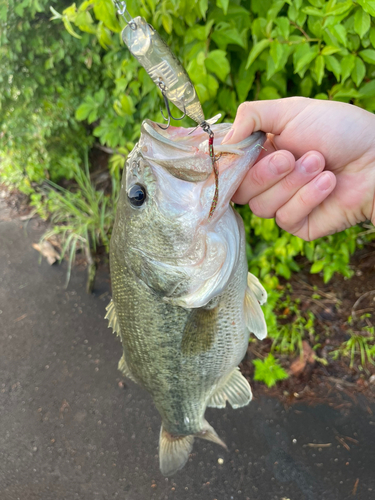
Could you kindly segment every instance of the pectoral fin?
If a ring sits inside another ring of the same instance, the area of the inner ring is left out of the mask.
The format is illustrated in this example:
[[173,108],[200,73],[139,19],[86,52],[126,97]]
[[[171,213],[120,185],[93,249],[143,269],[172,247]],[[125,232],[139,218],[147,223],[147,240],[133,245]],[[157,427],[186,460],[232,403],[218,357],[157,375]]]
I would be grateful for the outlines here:
[[104,319],[108,319],[109,324],[107,326],[112,328],[113,332],[117,334],[117,336],[120,336],[120,328],[118,318],[115,310],[115,306],[113,301],[112,299],[106,308],[107,312]]
[[263,312],[260,306],[262,304],[266,301],[267,294],[257,278],[249,273],[248,274],[248,285],[245,296],[244,305],[245,320],[247,328],[259,339],[264,339],[267,335],[267,328]]
[[252,400],[252,394],[250,386],[248,382],[240,372],[237,366],[228,376],[223,379],[210,399],[208,403],[208,407],[225,408],[227,400],[233,408],[236,409],[240,407],[245,406]]
[[123,354],[118,364],[118,368],[122,373],[125,376],[131,380],[135,382],[137,382],[131,372],[127,364],[125,359],[124,354]]

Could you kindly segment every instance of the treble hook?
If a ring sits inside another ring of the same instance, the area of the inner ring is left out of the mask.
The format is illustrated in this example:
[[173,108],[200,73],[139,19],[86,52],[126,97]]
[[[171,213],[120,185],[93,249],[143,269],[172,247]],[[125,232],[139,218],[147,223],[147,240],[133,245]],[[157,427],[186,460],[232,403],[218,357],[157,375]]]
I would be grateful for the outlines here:
[[163,118],[163,119],[167,121],[167,123],[166,127],[164,127],[159,124],[158,125],[161,129],[165,130],[169,128],[171,119],[173,119],[179,121],[186,117],[186,112],[185,105],[183,105],[183,116],[179,118],[175,118],[171,113],[168,99],[165,92],[166,87],[162,81],[158,81],[158,85],[161,91],[164,101],[165,106],[167,111],[167,117],[166,117],[163,112],[161,107],[160,110],[161,114]]
[[[126,3],[125,1],[113,0],[114,5],[117,9],[117,13],[122,16],[125,21],[130,27],[132,30],[136,30],[137,26],[134,20],[130,14],[127,9]],[[125,14],[127,14],[130,19],[129,20],[127,19]]]

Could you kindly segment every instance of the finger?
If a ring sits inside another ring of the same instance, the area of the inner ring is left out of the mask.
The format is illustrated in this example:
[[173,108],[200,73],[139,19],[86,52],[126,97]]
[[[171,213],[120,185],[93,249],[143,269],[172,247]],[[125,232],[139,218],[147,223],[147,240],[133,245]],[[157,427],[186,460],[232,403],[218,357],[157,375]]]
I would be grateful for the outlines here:
[[233,197],[233,202],[240,204],[246,204],[251,199],[270,188],[293,170],[295,162],[294,156],[289,151],[276,151],[278,152],[272,153],[260,160],[250,169],[241,185]]
[[[302,188],[283,206],[276,212],[276,221],[279,226],[290,233],[309,241],[319,236],[311,233],[309,225],[309,215],[326,199],[336,186],[336,177],[332,172],[324,171]],[[325,234],[323,230],[321,234]]]
[[308,99],[296,97],[282,99],[247,102],[241,104],[237,110],[237,114],[231,129],[225,137],[221,144],[232,144],[237,143],[243,140],[255,131],[261,130],[265,132],[278,135],[284,130],[288,122],[296,116],[312,102]]
[[324,157],[319,152],[308,152],[295,163],[295,168],[279,182],[259,195],[249,200],[249,205],[253,213],[258,216],[265,218],[273,218],[278,210],[290,200],[299,190],[313,179],[324,169],[325,163]]

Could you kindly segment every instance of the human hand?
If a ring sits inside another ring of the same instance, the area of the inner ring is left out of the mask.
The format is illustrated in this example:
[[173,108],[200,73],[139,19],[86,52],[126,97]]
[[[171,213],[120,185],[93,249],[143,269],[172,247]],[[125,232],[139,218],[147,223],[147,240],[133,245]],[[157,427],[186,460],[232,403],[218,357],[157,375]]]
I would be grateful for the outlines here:
[[310,240],[342,230],[368,218],[375,224],[375,115],[353,105],[330,101],[322,101],[296,97],[277,100],[249,102],[240,105],[232,128],[223,142],[230,144],[239,142],[255,131],[260,130],[270,133],[269,138],[264,146],[266,150],[249,172],[233,198],[236,203],[247,204],[257,216],[268,218],[275,217],[278,225],[285,230],[306,240]]

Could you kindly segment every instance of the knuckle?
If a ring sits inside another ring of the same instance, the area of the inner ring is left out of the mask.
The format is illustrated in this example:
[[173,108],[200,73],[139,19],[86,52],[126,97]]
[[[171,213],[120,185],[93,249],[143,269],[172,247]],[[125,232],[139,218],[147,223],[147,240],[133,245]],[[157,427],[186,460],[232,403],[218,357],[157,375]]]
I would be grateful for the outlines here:
[[281,181],[282,186],[285,191],[290,192],[294,192],[296,188],[295,183],[295,179],[293,179],[293,175],[286,175]]
[[251,181],[252,185],[254,185],[259,188],[264,188],[265,182],[262,169],[257,165],[255,165],[251,170]]
[[290,231],[288,228],[290,225],[290,217],[288,213],[284,210],[278,210],[276,213],[276,222],[282,229]]
[[249,201],[249,206],[251,210],[256,216],[264,218],[273,218],[275,214],[272,212],[270,212],[270,210],[261,200],[257,198],[254,198]]
[[304,193],[303,192],[299,192],[297,193],[298,199],[298,203],[301,207],[305,208],[310,206],[310,200],[308,196]]
[[242,103],[241,103],[238,108],[237,114],[239,114],[243,115],[248,113],[251,105],[251,103],[247,101]]

